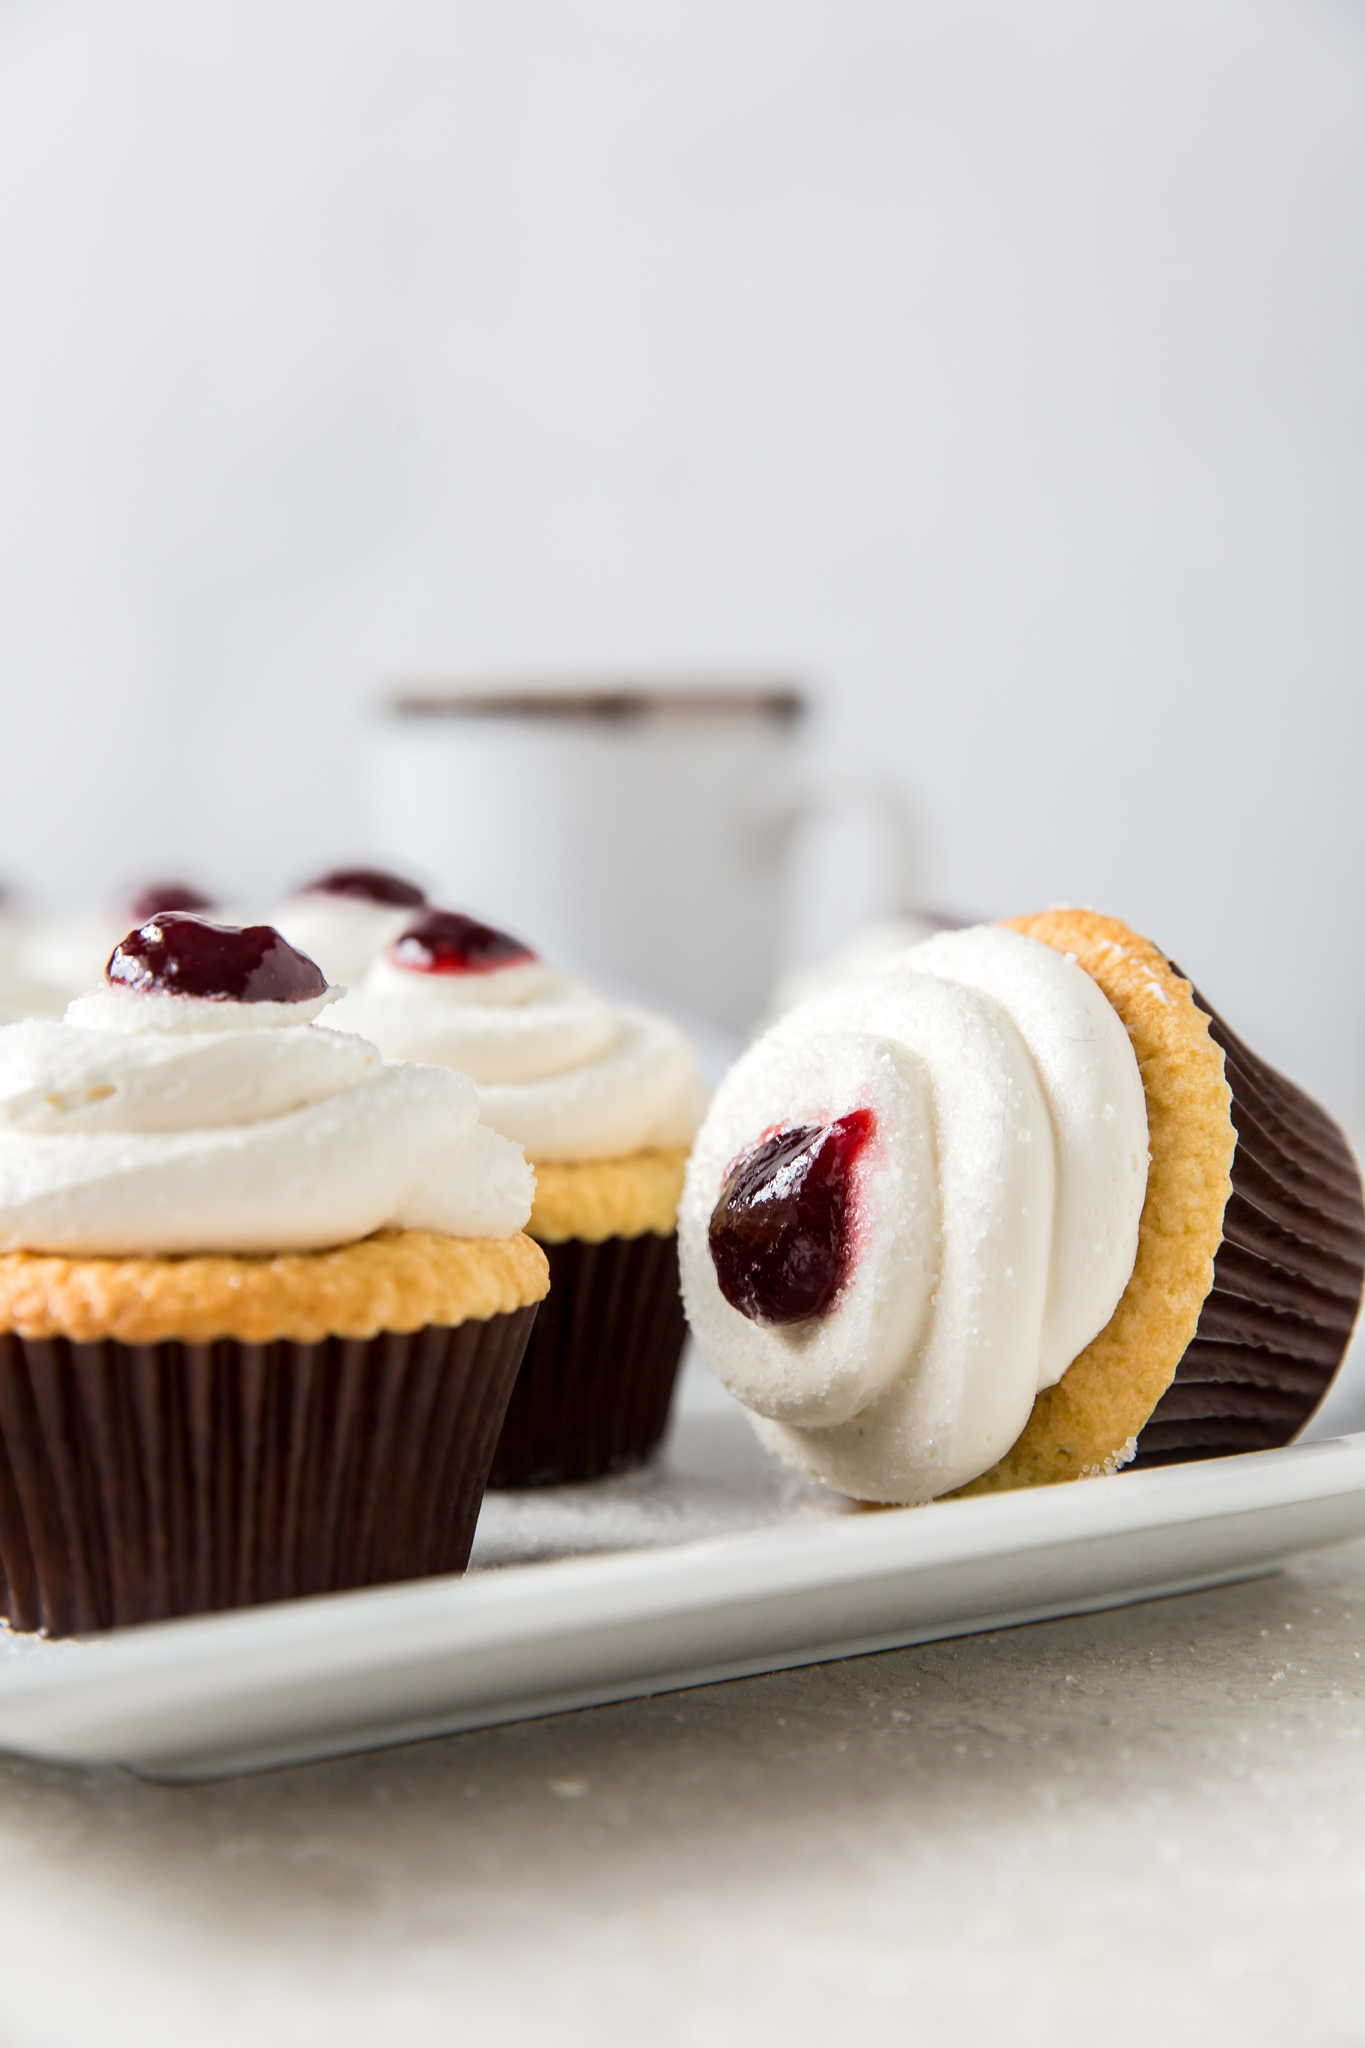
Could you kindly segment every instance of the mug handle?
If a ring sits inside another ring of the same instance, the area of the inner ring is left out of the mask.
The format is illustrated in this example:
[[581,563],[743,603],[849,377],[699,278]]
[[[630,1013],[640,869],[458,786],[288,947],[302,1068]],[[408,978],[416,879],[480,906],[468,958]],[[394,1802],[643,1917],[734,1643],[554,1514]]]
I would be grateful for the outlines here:
[[889,917],[913,914],[917,907],[920,881],[923,872],[922,841],[915,816],[899,787],[889,779],[856,775],[838,775],[819,781],[803,779],[779,792],[757,819],[769,850],[789,865],[799,835],[822,822],[850,815],[866,825],[881,840],[881,915]]

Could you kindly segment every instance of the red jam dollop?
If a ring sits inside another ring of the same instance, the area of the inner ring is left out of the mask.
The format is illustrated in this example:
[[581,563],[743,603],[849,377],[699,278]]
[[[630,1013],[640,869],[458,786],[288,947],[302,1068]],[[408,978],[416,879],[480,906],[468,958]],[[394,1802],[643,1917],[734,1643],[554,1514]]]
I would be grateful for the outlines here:
[[417,973],[451,975],[483,974],[514,965],[533,963],[537,957],[522,941],[462,913],[434,910],[409,926],[390,949],[388,958],[394,965]]
[[179,911],[204,912],[214,908],[213,899],[186,883],[173,881],[163,881],[150,883],[139,891],[127,907],[127,913],[139,926],[162,912]]
[[417,885],[389,871],[368,867],[353,867],[331,870],[304,885],[300,893],[329,895],[386,907],[422,907],[427,901],[425,892]]
[[242,927],[217,924],[192,913],[164,912],[148,919],[124,938],[114,950],[105,968],[106,980],[113,987],[235,1002],[304,1002],[325,994],[328,984],[319,967],[267,924]]
[[769,1134],[732,1166],[710,1220],[708,1239],[720,1291],[733,1307],[757,1324],[783,1325],[804,1322],[827,1311],[847,1278],[852,1253],[852,1167],[876,1128],[873,1110],[861,1107],[826,1124],[788,1127]]

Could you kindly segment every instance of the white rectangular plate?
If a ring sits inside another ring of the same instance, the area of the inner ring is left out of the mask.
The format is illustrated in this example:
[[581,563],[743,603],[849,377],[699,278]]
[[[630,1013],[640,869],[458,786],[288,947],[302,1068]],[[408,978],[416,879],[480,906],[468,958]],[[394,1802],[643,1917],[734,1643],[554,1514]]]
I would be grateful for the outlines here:
[[166,1623],[63,1644],[8,1637],[0,1664],[0,1748],[72,1763],[116,1762],[165,1780],[220,1776],[892,1647],[1127,1603],[1262,1573],[1294,1554],[1365,1535],[1365,1433],[1263,1453],[918,1509],[864,1513],[780,1471],[758,1449],[741,1416],[693,1381],[664,1461],[649,1471],[594,1486],[488,1497],[468,1575]]

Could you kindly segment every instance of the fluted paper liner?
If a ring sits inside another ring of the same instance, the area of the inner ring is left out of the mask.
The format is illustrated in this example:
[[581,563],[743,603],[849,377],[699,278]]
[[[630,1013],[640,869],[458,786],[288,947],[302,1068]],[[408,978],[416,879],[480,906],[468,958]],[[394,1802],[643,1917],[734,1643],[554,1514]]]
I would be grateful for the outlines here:
[[1210,1035],[1224,1052],[1237,1139],[1222,1243],[1194,1338],[1138,1440],[1136,1464],[1155,1465],[1275,1447],[1291,1441],[1318,1406],[1348,1347],[1365,1279],[1365,1214],[1359,1170],[1343,1133],[1312,1100],[1250,1052],[1196,989],[1193,999],[1209,1018]]
[[536,1306],[479,1320],[362,1340],[125,1344],[0,1336],[0,1596],[12,1627],[61,1635],[463,1570],[466,1564],[494,1447]]
[[497,1487],[528,1486],[594,1479],[642,1464],[662,1441],[686,1330],[679,1289],[676,1234],[646,1234],[594,1243],[574,1240],[544,1245],[550,1264],[550,1287],[526,1349],[496,1451],[489,1484]]

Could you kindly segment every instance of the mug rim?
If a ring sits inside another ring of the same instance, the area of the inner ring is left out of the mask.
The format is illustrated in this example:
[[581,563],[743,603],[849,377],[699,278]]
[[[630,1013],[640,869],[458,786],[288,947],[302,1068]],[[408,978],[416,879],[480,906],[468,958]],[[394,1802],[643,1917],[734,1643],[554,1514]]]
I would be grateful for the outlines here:
[[807,716],[810,698],[797,686],[785,683],[695,683],[679,680],[665,683],[618,682],[595,684],[485,683],[465,685],[399,686],[390,693],[383,708],[392,718],[493,718],[567,722],[620,723],[659,717],[758,717],[792,725]]

